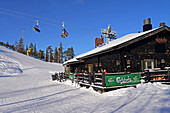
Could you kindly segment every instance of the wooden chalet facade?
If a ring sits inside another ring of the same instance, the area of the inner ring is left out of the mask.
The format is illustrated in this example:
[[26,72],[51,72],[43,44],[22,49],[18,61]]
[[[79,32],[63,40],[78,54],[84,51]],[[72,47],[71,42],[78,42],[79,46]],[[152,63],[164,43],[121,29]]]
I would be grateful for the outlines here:
[[[144,32],[131,34],[125,36],[118,39],[114,40],[107,44],[100,47],[94,49],[86,53],[80,55],[64,63],[64,65],[69,68],[67,69],[71,72],[82,71],[92,72],[96,72],[99,70],[105,70],[109,73],[120,72],[128,71],[129,72],[143,72],[145,68],[146,69],[159,68],[170,67],[170,28],[166,26],[167,25],[161,23],[159,27],[155,29],[149,28],[147,31],[145,28]],[[144,26],[142,27],[146,27],[148,26]]]

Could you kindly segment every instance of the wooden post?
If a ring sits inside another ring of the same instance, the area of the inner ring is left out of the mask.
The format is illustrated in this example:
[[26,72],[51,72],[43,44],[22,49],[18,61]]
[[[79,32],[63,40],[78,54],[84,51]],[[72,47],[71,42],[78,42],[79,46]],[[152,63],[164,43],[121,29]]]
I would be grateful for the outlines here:
[[59,79],[58,73],[57,72],[56,74],[57,82]]
[[74,75],[72,79],[72,83],[74,83],[75,75],[75,73],[73,73]]
[[61,83],[61,77],[62,79],[61,73],[59,73],[60,81]]
[[105,77],[105,73],[103,71],[102,76],[102,87],[106,87]]
[[69,78],[69,74],[67,72],[66,75],[67,81]]
[[64,82],[65,81],[65,77],[64,72],[62,72],[63,78]]
[[93,77],[92,73],[88,73],[89,82],[90,86],[92,82],[92,77],[93,79],[92,75]]
[[84,73],[82,73],[82,79],[83,79],[82,83],[84,83]]
[[147,82],[150,82],[150,74],[148,69],[147,72]]

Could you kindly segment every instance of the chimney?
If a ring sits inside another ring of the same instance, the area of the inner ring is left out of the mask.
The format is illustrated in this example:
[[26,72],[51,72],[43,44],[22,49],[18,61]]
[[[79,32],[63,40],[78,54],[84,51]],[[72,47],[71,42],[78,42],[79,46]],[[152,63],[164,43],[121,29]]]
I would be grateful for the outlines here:
[[144,22],[143,28],[143,32],[149,30],[153,29],[152,28],[151,19],[149,18],[147,19],[146,19],[142,22]]
[[165,22],[161,22],[163,23],[160,23],[160,27],[165,26]]

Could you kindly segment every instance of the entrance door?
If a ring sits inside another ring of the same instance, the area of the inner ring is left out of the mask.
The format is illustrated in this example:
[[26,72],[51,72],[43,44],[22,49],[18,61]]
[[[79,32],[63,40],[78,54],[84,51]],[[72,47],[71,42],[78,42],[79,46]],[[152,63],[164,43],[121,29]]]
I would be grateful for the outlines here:
[[146,68],[149,69],[153,69],[154,67],[154,62],[145,62]]
[[152,59],[146,59],[144,60],[145,62],[145,69],[153,69],[154,67],[154,60]]
[[157,68],[157,60],[151,59],[143,59],[145,60],[141,60],[141,70],[144,71],[146,69],[150,69]]

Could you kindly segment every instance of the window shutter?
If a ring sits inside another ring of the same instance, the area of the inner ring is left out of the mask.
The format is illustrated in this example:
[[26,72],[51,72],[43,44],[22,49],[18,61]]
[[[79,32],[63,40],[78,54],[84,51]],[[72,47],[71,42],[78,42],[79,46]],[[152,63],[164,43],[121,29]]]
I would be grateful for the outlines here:
[[141,70],[144,71],[144,70],[146,67],[145,68],[145,64],[144,60],[141,60]]
[[157,68],[157,60],[154,60],[154,68]]

